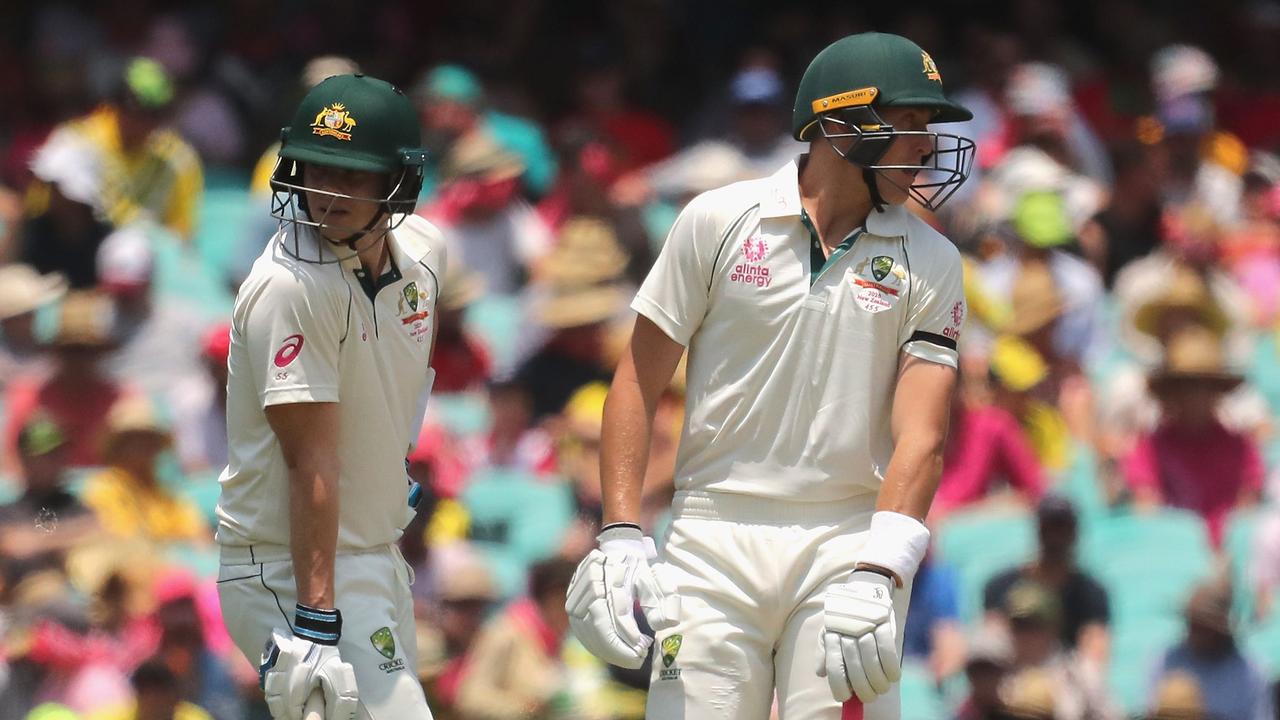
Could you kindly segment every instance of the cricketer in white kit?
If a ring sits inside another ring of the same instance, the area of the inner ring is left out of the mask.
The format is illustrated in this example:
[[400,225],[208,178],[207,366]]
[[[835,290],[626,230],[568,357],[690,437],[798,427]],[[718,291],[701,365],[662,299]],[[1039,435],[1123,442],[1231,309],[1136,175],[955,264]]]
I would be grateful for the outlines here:
[[[685,207],[632,306],[640,316],[606,402],[602,451],[604,528],[569,589],[566,605],[576,637],[600,658],[623,667],[640,667],[654,641],[641,634],[631,612],[637,601],[657,634],[647,716],[656,720],[767,720],[775,691],[782,720],[835,720],[842,717],[897,718],[902,634],[913,577],[930,539],[924,523],[938,479],[957,367],[957,341],[965,313],[960,255],[952,243],[903,206],[910,199],[933,211],[965,180],[974,156],[970,140],[927,130],[928,123],[966,120],[971,114],[945,97],[934,61],[913,42],[895,35],[868,33],[839,39],[816,57],[801,80],[793,118],[794,138],[810,142],[810,151],[768,178],[740,183],[702,194]],[[655,403],[687,347],[687,408],[676,467],[673,520],[660,557],[636,523]]]
[[259,667],[266,700],[274,719],[301,720],[307,699],[318,689],[323,695],[325,720],[431,718],[418,678],[410,570],[395,544],[415,511],[416,490],[406,478],[404,458],[417,434],[435,373],[429,366],[435,334],[435,310],[444,271],[444,245],[437,229],[411,213],[421,185],[423,157],[416,114],[404,94],[386,82],[362,75],[341,75],[326,80],[307,93],[284,136],[273,184],[280,228],[241,287],[234,307],[228,381],[229,464],[221,476],[217,537],[222,552],[218,587],[225,623],[236,645]]

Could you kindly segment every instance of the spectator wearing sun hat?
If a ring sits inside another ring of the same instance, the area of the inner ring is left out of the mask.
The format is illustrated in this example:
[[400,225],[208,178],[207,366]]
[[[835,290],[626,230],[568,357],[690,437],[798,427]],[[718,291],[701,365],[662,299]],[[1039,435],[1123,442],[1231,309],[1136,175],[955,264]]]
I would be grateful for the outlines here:
[[114,312],[109,299],[90,291],[75,291],[67,294],[59,303],[57,328],[49,344],[52,366],[48,373],[24,376],[12,380],[6,389],[5,406],[7,411],[6,446],[14,450],[20,428],[37,414],[43,413],[57,423],[68,439],[68,463],[72,468],[101,465],[101,437],[110,408],[129,391],[106,373],[102,362],[116,345],[112,335]]
[[1016,710],[1021,703],[1016,702],[1019,684],[1040,676],[1049,682],[1039,683],[1040,691],[1036,693],[1037,702],[1031,704],[1039,712],[1012,713],[1013,717],[1044,718],[1051,720],[1107,720],[1118,717],[1107,698],[1104,676],[1097,665],[1077,652],[1064,649],[1059,640],[1063,609],[1057,594],[1034,580],[1021,580],[1010,588],[1005,598],[1004,613],[1008,620],[1013,646],[1013,662],[1003,691],[1008,692],[1006,703],[1010,710]]
[[524,171],[524,161],[516,154],[502,147],[491,134],[476,131],[454,143],[442,162],[440,187],[432,200],[418,212],[434,222],[444,233],[451,258],[459,258],[483,277],[488,293],[511,296],[518,293],[532,267],[549,252],[553,244],[550,232],[536,211],[519,194],[519,179]]
[[[1120,327],[1127,346],[1138,351],[1135,360],[1113,368],[1099,389],[1099,420],[1105,456],[1120,459],[1130,452],[1138,436],[1155,428],[1160,416],[1159,405],[1151,391],[1146,376],[1158,363],[1172,338],[1181,330],[1191,327],[1200,327],[1220,339],[1228,355],[1243,358],[1243,353],[1226,350],[1231,340],[1241,340],[1241,333],[1232,333],[1231,320],[1210,291],[1203,275],[1188,266],[1175,265],[1166,280],[1162,291],[1137,307]],[[1227,429],[1262,437],[1271,426],[1271,414],[1265,399],[1252,385],[1242,384],[1226,394],[1217,408],[1217,418]],[[1237,342],[1237,347],[1247,347],[1247,343]]]
[[0,507],[0,553],[24,574],[44,568],[61,568],[65,551],[91,538],[99,529],[89,510],[67,487],[67,439],[53,421],[43,416],[35,416],[21,428],[18,438],[18,461],[23,492],[14,500]]
[[211,540],[211,533],[200,511],[191,501],[176,494],[159,482],[157,462],[158,455],[172,444],[171,432],[158,416],[155,407],[145,396],[133,395],[118,401],[109,412],[103,444],[103,457],[106,468],[85,480],[84,501],[92,509],[105,530],[120,537],[137,538],[160,543],[182,541],[203,544]]
[[1240,651],[1231,618],[1232,587],[1221,579],[1211,579],[1195,588],[1185,606],[1186,638],[1168,650],[1158,665],[1155,682],[1161,683],[1173,674],[1185,674],[1194,680],[1199,689],[1206,717],[1246,720],[1272,720],[1275,716],[1264,674]]
[[1265,471],[1259,448],[1250,436],[1227,428],[1218,418],[1216,410],[1223,397],[1243,383],[1243,377],[1226,366],[1220,339],[1208,329],[1194,325],[1178,331],[1168,342],[1164,363],[1150,374],[1148,382],[1152,394],[1160,404],[1160,421],[1154,429],[1142,435],[1123,465],[1124,475],[1140,506],[1168,505],[1192,511],[1204,518],[1214,545],[1220,544],[1226,520],[1235,509],[1256,505],[1261,495]]
[[0,266],[0,388],[16,376],[38,372],[47,368],[48,358],[40,344],[35,331],[37,311],[61,298],[67,290],[67,280],[59,274],[42,275],[29,266],[16,263]]

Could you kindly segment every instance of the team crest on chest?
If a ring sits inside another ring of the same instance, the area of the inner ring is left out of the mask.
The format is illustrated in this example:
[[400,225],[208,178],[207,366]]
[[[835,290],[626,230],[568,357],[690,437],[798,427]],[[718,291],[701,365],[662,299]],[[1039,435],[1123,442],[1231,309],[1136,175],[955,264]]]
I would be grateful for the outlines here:
[[401,323],[409,329],[409,335],[420,344],[424,342],[430,331],[430,326],[426,321],[431,314],[427,307],[429,297],[427,293],[419,289],[415,281],[411,281],[402,290],[398,300],[397,315],[400,319]]
[[413,311],[417,311],[419,302],[418,293],[416,282],[411,282],[403,289],[402,293],[405,300]]
[[854,268],[851,280],[856,304],[866,312],[877,313],[891,309],[899,301],[906,284],[906,272],[892,256],[878,255],[862,259]]

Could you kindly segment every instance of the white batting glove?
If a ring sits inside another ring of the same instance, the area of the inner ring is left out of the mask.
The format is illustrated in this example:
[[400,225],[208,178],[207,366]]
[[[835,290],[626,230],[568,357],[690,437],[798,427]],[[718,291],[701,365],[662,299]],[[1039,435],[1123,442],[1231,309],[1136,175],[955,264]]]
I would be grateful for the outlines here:
[[831,586],[827,591],[824,604],[825,627],[820,639],[821,660],[817,674],[826,677],[833,695],[837,701],[844,702],[855,694],[864,704],[889,691],[891,684],[898,681],[901,675],[900,657],[897,648],[898,628],[893,603],[894,581],[885,575],[867,571],[854,571],[846,583]]
[[295,618],[295,634],[275,630],[264,650],[259,671],[260,681],[270,713],[275,720],[303,720],[305,703],[314,689],[319,688],[324,696],[324,720],[355,720],[358,704],[358,691],[352,666],[342,661],[337,646],[341,628],[341,615],[336,611],[318,611],[299,604]]
[[636,599],[651,626],[656,633],[675,626],[679,612],[679,600],[670,584],[651,568],[650,561],[657,557],[652,538],[644,537],[636,526],[609,526],[598,536],[599,548],[590,552],[576,570],[567,592],[566,608],[573,633],[589,651],[609,664],[632,669],[640,668],[647,656],[654,639],[641,633],[633,614]]

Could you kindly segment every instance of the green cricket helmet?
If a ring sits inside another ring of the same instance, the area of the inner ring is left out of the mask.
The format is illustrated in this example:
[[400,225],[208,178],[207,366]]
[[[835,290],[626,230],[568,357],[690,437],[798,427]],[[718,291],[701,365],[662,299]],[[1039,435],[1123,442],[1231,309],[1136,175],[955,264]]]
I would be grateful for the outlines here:
[[[862,170],[878,206],[881,202],[875,182],[876,171],[896,169],[921,172],[922,176],[908,188],[909,194],[931,211],[941,206],[969,176],[975,155],[974,141],[957,135],[924,131],[898,131],[883,120],[878,110],[887,107],[920,107],[933,111],[932,123],[960,122],[970,120],[973,113],[944,95],[941,74],[930,55],[909,39],[897,35],[871,32],[848,36],[833,43],[816,55],[801,79],[793,111],[792,126],[793,138],[808,142],[822,136],[830,140],[852,137],[856,141],[844,151],[834,142],[837,153]],[[929,135],[935,151],[917,165],[887,165],[879,164],[896,137],[905,135]]]
[[[351,170],[386,174],[389,181],[383,197],[357,199],[382,203],[387,214],[402,215],[413,212],[422,185],[426,152],[421,145],[421,133],[416,111],[404,93],[388,82],[361,74],[333,76],[319,83],[306,94],[295,113],[290,125],[282,130],[279,157],[271,181],[275,196],[272,214],[281,219],[317,227],[324,225],[324,217],[316,218],[307,206],[305,192],[342,198],[350,196],[305,187],[302,174],[303,164],[316,164]],[[290,207],[303,210],[303,218],[295,212],[287,217]]]

